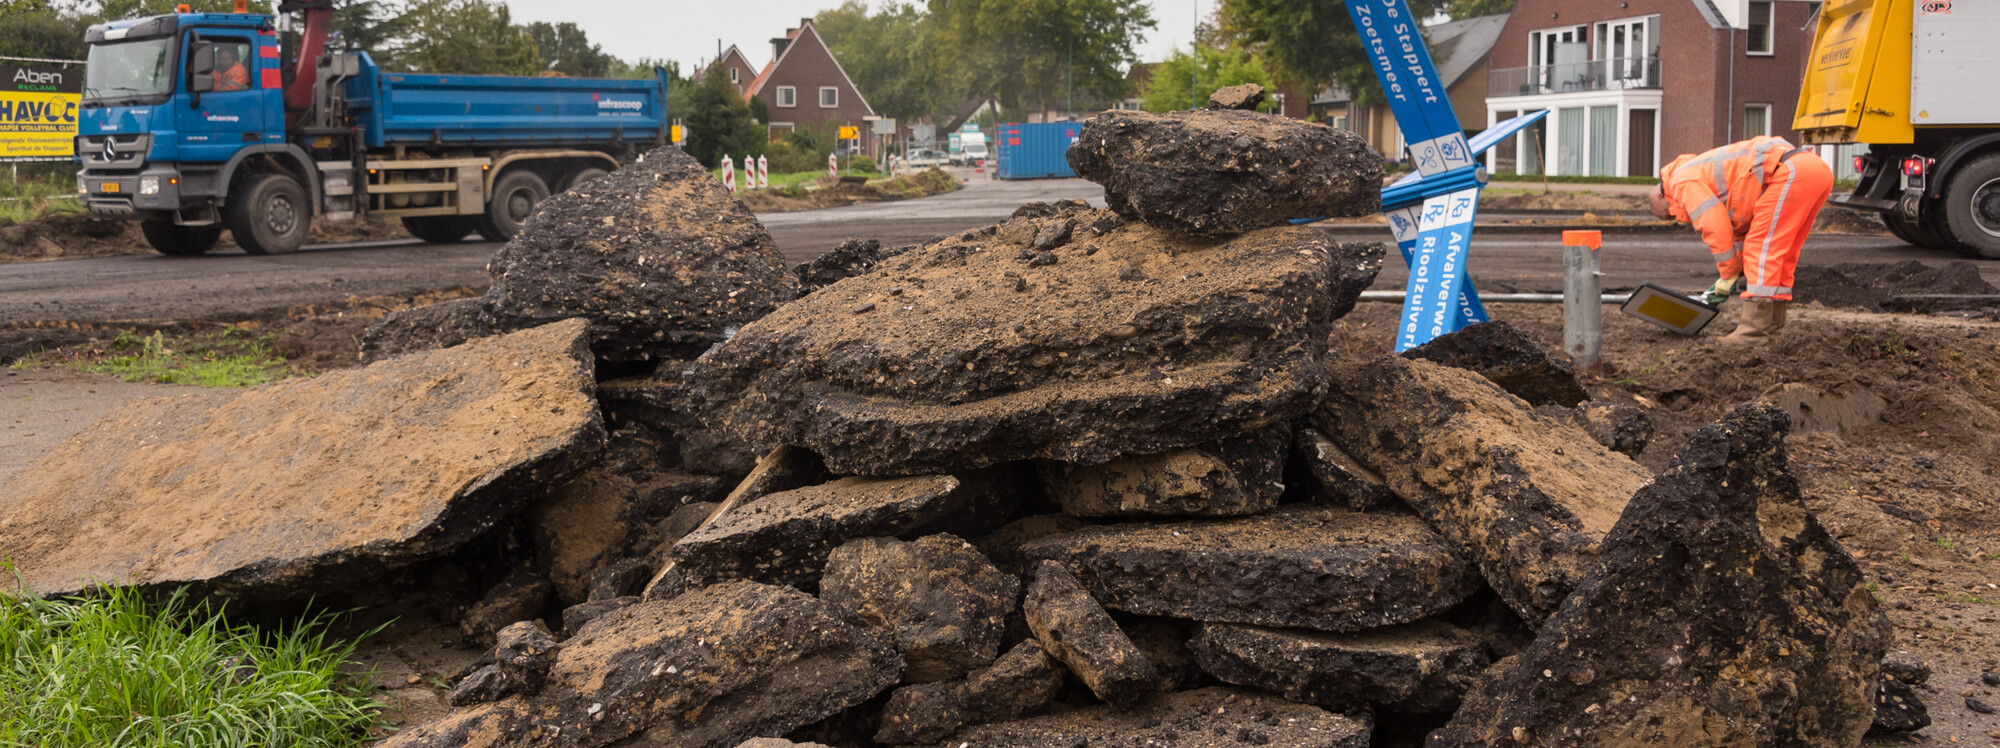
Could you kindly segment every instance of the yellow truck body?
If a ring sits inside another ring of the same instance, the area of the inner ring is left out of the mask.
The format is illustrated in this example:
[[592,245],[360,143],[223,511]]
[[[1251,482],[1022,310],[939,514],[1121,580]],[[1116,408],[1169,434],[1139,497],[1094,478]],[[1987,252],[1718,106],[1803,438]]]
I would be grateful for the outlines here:
[[1921,0],[1834,0],[1823,7],[1797,109],[1794,127],[1808,144],[1914,143],[1915,129],[1910,113],[1913,4]]

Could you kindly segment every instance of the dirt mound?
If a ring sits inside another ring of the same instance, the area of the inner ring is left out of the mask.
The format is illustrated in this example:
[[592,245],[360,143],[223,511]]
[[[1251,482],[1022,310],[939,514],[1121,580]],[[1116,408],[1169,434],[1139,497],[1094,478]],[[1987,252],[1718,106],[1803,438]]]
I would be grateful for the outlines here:
[[1828,267],[1800,266],[1796,272],[1794,299],[1801,303],[1817,302],[1834,307],[1920,312],[1973,309],[2000,306],[2000,291],[1981,277],[1978,266],[1968,261],[1953,261],[1941,266],[1930,266],[1917,260],[1894,263],[1844,263]]
[[[0,218],[0,263],[80,258],[149,253],[153,251],[134,221],[96,219],[81,213],[49,215],[22,223]],[[306,241],[314,244],[410,238],[398,219],[370,217],[347,221],[315,220]],[[226,231],[217,248],[226,250],[237,246]]]
[[151,251],[140,232],[138,223],[127,221],[99,220],[80,213],[49,215],[22,223],[0,218],[0,263],[117,255]]
[[738,192],[736,198],[756,213],[788,212],[866,203],[904,200],[955,191],[962,187],[962,182],[941,170],[934,167],[923,172],[899,176],[891,179],[863,184],[836,181],[830,177],[823,177],[815,182],[815,188],[792,194],[779,189]]

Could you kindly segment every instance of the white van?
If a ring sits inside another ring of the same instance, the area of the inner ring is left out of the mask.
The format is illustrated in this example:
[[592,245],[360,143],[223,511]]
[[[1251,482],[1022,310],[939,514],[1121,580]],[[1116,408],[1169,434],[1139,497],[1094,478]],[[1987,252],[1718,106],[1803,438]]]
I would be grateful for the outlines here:
[[975,163],[982,160],[990,160],[991,157],[983,133],[974,133],[968,132],[961,135],[961,151],[954,155],[954,163],[962,165]]

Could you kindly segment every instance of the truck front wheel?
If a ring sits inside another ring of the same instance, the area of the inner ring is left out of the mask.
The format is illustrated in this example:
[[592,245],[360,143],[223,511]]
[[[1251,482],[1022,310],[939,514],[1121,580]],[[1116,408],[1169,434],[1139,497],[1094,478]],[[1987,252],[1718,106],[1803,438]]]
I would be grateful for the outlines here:
[[1989,154],[1967,164],[1952,177],[1944,197],[1944,217],[1950,246],[1962,254],[1979,259],[2000,259],[2000,154]]
[[517,170],[508,173],[497,180],[488,205],[486,216],[480,227],[481,235],[492,241],[506,241],[515,236],[533,213],[536,206],[550,194],[546,183],[534,173],[523,170]]
[[213,248],[220,238],[222,228],[213,226],[180,226],[168,221],[141,221],[142,233],[150,245],[160,254],[172,256],[191,256],[203,254]]
[[249,254],[281,254],[292,253],[305,243],[312,216],[312,210],[304,191],[295,180],[283,174],[267,173],[249,177],[239,196],[232,197],[228,209],[228,226],[237,243]]

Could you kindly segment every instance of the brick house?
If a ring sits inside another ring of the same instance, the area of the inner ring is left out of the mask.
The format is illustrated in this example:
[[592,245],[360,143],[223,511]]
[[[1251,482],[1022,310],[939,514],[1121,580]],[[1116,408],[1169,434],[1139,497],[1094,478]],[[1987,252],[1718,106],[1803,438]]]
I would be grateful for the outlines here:
[[770,137],[775,141],[796,129],[827,130],[841,126],[867,127],[866,120],[874,119],[875,113],[814,29],[810,18],[806,18],[780,38],[772,39],[773,59],[748,85],[743,96],[762,100],[768,112]]
[[1698,152],[1754,135],[1771,134],[1798,140],[1791,125],[1819,2],[1792,0],[1520,0],[1492,50],[1487,124],[1543,108],[1554,110],[1543,122],[1489,151],[1487,166],[1493,172],[1564,175],[1655,176],[1660,164],[1682,153]]
[[[1426,42],[1462,127],[1469,134],[1484,130],[1488,123],[1487,104],[1491,55],[1509,20],[1509,14],[1497,14],[1432,25],[1425,30]],[[1358,133],[1383,155],[1393,160],[1401,159],[1404,142],[1399,124],[1386,103],[1358,107],[1345,89],[1331,87],[1321,90],[1311,102],[1311,110],[1324,124]]]
[[[758,74],[758,70],[735,45],[731,45],[719,59],[720,65],[735,91],[740,95],[745,93]],[[699,81],[706,70],[696,72],[695,80]]]

